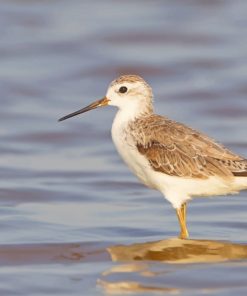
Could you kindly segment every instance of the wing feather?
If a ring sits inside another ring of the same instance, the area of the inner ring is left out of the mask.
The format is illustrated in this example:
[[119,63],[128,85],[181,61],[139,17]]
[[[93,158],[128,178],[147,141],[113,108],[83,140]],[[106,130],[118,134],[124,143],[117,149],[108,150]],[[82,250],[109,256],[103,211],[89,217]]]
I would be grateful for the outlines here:
[[132,128],[132,132],[138,151],[146,157],[154,170],[165,173],[172,176],[186,177],[188,178],[192,177],[205,179],[211,176],[220,176],[226,178],[230,178],[237,174],[247,176],[247,161],[224,147],[208,137],[184,125],[157,115],[150,115],[144,118],[137,119]]

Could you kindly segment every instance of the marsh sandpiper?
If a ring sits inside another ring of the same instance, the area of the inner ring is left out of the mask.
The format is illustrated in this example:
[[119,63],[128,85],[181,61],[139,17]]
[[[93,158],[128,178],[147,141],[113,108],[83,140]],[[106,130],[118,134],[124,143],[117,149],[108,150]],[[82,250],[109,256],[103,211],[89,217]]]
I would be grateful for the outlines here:
[[140,77],[136,75],[125,75],[118,78],[111,83],[104,98],[93,103],[84,108],[59,119],[61,121],[99,107],[110,105],[119,107],[112,126],[112,138],[117,150],[130,169],[146,186],[160,191],[171,204],[175,208],[181,229],[180,238],[185,239],[189,236],[186,224],[186,214],[187,202],[195,197],[221,195],[236,193],[247,188],[247,160],[232,152],[205,135],[185,125],[154,113],[153,106],[153,95],[151,87]]

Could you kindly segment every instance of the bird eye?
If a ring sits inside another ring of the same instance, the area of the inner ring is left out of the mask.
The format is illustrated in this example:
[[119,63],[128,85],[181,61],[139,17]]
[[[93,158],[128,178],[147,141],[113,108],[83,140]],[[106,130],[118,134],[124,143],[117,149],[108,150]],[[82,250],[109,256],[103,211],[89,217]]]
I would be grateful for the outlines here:
[[122,93],[126,93],[128,89],[126,88],[128,87],[122,86],[119,88],[119,92]]

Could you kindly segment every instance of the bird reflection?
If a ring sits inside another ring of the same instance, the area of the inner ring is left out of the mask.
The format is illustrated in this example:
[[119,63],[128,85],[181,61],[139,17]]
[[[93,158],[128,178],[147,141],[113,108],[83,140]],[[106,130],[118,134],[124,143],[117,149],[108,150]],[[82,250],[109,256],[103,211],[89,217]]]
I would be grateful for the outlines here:
[[[107,249],[112,261],[119,263],[103,273],[101,278],[97,281],[103,288],[107,294],[130,292],[138,293],[151,291],[172,294],[178,294],[182,291],[176,287],[164,286],[164,280],[171,266],[187,264],[185,269],[189,268],[188,264],[199,263],[214,263],[230,261],[234,260],[247,259],[247,245],[235,244],[236,243],[208,240],[184,240],[176,238],[171,239],[128,245],[120,245],[108,247]],[[171,263],[169,264],[164,264],[164,268],[159,268],[155,271],[154,267],[155,262],[164,263]]]
[[200,263],[219,262],[240,259],[247,259],[247,245],[236,244],[229,242],[206,240],[184,240],[177,238],[172,238],[172,239],[128,245],[128,246],[121,245],[117,246],[112,246],[107,249],[113,261],[148,260],[170,263]]

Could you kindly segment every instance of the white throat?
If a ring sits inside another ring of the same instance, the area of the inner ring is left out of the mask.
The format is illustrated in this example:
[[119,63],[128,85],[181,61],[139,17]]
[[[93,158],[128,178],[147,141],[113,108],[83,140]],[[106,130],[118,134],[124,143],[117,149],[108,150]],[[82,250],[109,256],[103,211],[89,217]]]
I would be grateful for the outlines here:
[[140,102],[136,101],[132,101],[131,103],[129,102],[125,105],[119,106],[119,110],[118,110],[116,115],[114,119],[114,124],[117,120],[118,124],[124,124],[122,125],[129,123],[127,122],[133,121],[137,118],[148,114],[152,114],[153,112],[153,110],[152,105],[146,104],[140,104]]

